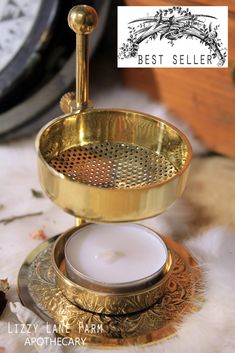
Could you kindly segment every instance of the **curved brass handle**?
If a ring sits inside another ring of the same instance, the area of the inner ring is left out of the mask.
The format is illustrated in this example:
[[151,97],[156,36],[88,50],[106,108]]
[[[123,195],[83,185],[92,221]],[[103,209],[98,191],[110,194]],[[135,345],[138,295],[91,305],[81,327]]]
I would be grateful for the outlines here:
[[60,105],[62,110],[66,113],[74,111],[81,111],[85,110],[90,107],[89,98],[89,34],[94,30],[96,26],[98,21],[98,17],[96,11],[92,7],[85,5],[78,5],[71,9],[68,15],[68,22],[69,26],[76,34],[76,87],[75,100],[74,97],[74,93],[69,93],[64,95],[61,100]]
[[[96,11],[92,7],[85,5],[78,5],[71,9],[68,15],[68,22],[69,26],[76,34],[76,93],[72,92],[65,94],[62,98],[60,102],[61,109],[66,113],[77,111],[81,111],[85,110],[91,106],[89,102],[89,35],[95,28],[97,24],[98,18]],[[79,226],[85,223],[85,220],[80,218],[76,217],[76,225]]]

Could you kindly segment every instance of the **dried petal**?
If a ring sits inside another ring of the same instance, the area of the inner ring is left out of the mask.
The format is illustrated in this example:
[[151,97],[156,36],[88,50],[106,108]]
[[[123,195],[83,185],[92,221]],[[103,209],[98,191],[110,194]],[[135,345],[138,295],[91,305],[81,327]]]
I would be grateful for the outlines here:
[[42,192],[34,189],[31,189],[31,194],[32,192],[33,197],[38,198],[44,198],[44,196]]
[[0,291],[4,292],[5,294],[9,289],[10,288],[9,283],[7,277],[6,279],[0,279]]
[[34,239],[39,240],[43,240],[47,239],[47,235],[45,233],[43,229],[39,229],[31,233],[31,238]]

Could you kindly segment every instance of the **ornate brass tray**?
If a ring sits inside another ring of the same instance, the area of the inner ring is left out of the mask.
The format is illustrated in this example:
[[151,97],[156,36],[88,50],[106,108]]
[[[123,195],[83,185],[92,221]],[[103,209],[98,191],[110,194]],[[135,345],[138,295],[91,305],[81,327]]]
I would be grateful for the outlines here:
[[18,279],[19,295],[24,305],[29,308],[37,314],[43,319],[48,322],[56,324],[60,335],[75,338],[86,338],[85,343],[91,346],[106,348],[122,346],[135,345],[152,344],[164,339],[168,338],[176,333],[177,326],[180,324],[185,314],[199,309],[202,303],[201,292],[202,283],[200,270],[196,262],[184,248],[168,238],[164,238],[172,253],[175,263],[172,274],[164,295],[157,303],[150,308],[141,312],[133,314],[112,316],[96,314],[84,311],[70,303],[62,294],[55,281],[55,274],[51,262],[51,255],[52,247],[57,237],[53,237],[40,245],[27,257],[20,270]]

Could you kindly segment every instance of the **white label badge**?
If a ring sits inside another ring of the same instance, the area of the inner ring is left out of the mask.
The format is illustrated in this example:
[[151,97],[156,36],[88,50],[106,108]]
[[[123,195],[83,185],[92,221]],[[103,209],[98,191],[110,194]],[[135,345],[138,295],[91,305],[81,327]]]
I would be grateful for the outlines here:
[[184,67],[193,68],[224,68],[228,67],[228,6],[174,6],[170,7],[164,6],[118,6],[118,68],[124,67],[147,68],[155,67],[170,68],[180,68]]

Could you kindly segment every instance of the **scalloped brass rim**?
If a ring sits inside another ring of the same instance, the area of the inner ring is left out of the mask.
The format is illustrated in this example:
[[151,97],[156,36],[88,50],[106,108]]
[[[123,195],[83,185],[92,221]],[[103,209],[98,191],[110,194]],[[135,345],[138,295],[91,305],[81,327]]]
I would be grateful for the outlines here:
[[[167,248],[168,255],[166,263],[158,274],[153,275],[138,281],[131,282],[122,286],[111,284],[106,286],[94,281],[87,281],[81,278],[81,284],[79,285],[68,278],[65,273],[61,270],[60,266],[64,259],[64,246],[69,237],[73,235],[76,230],[85,227],[89,226],[89,223],[71,229],[61,235],[56,241],[53,247],[52,256],[52,265],[56,275],[58,285],[61,289],[66,298],[83,309],[91,312],[104,314],[108,315],[134,313],[143,310],[152,305],[163,295],[165,287],[170,276],[175,261],[162,237],[162,239]],[[93,284],[93,288],[88,287],[89,284]],[[159,236],[156,231],[150,230]],[[129,305],[125,305],[127,301],[129,301]],[[146,283],[148,279],[148,286]],[[94,297],[97,299],[94,301]]]

